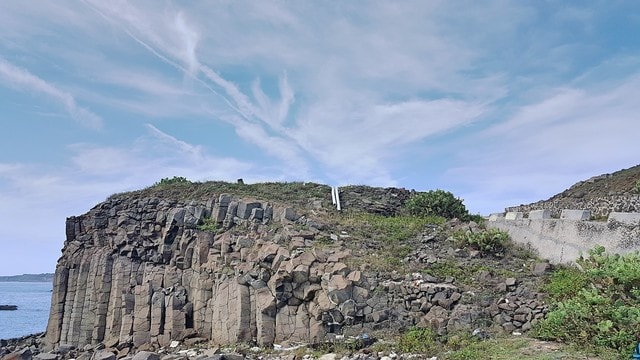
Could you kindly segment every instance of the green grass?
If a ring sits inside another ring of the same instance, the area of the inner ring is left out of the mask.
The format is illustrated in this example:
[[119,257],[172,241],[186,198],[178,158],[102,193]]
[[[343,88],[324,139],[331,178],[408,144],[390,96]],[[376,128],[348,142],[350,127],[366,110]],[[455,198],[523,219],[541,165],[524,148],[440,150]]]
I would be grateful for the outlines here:
[[428,228],[440,226],[446,221],[443,217],[390,216],[385,216],[357,211],[346,213],[338,217],[336,226],[350,235],[352,240],[348,242],[348,246],[359,246],[363,243],[374,244],[376,248],[358,257],[351,258],[348,262],[352,267],[357,268],[364,266],[370,269],[385,272],[395,271],[401,273],[405,273],[416,270],[402,260],[415,248],[414,244],[420,234]]
[[556,360],[561,359],[565,360],[592,359],[611,360],[618,359],[618,355],[611,353],[604,353],[598,354],[596,359],[590,352],[568,346],[552,343],[547,343],[524,337],[499,337],[485,341],[473,340],[468,340],[456,349],[444,353],[441,359],[448,360],[482,360],[486,359],[499,360],[510,360],[514,359],[523,360]]
[[487,359],[500,360],[556,360],[560,359],[569,360],[588,359],[609,360],[620,359],[620,355],[610,351],[601,351],[594,353],[592,348],[582,349],[568,345],[543,341],[524,336],[517,337],[504,334],[485,340],[481,340],[473,336],[468,332],[461,332],[445,336],[439,336],[430,329],[426,328],[411,328],[401,334],[395,336],[392,341],[374,344],[371,349],[375,352],[380,351],[385,353],[396,352],[418,354],[428,358],[433,357],[444,360],[483,360]]
[[176,177],[171,179],[163,179],[155,184],[144,189],[125,193],[114,194],[110,198],[125,196],[156,197],[161,197],[169,199],[190,200],[207,200],[211,197],[224,193],[278,202],[285,202],[292,205],[308,205],[309,199],[320,199],[331,202],[330,186],[313,183],[291,182],[270,182],[251,184],[242,184],[218,181],[198,182],[192,182],[181,177]]
[[362,212],[353,212],[345,215],[343,219],[340,221],[340,225],[348,229],[351,234],[363,238],[371,238],[375,240],[379,240],[387,244],[394,245],[410,239],[424,231],[427,225],[439,226],[445,222],[444,218],[436,216],[426,217],[404,216],[385,216]]

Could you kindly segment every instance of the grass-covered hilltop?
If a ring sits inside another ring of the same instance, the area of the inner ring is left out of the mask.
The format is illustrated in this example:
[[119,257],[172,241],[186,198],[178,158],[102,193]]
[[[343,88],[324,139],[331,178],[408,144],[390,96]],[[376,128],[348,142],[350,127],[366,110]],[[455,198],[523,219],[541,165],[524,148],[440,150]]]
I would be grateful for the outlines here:
[[[446,190],[419,192],[402,189],[349,186],[339,188],[339,199],[332,199],[332,187],[311,183],[257,183],[193,182],[181,177],[163,179],[147,189],[113,195],[83,215],[67,219],[67,240],[55,275],[51,315],[43,350],[55,352],[65,348],[64,358],[79,357],[79,350],[110,352],[119,358],[141,350],[156,352],[192,349],[194,358],[211,348],[252,358],[309,358],[331,353],[353,359],[404,358],[475,359],[618,359],[629,357],[640,338],[640,258],[637,254],[609,255],[599,247],[573,265],[553,266],[529,249],[512,243],[506,232],[486,228],[484,217],[469,214],[462,201]],[[337,210],[333,200],[340,200],[341,210]]]

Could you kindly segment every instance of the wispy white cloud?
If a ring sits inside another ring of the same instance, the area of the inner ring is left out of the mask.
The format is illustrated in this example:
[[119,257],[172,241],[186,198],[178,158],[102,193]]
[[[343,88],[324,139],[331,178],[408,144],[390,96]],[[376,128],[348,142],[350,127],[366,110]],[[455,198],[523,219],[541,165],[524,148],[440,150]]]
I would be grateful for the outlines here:
[[298,140],[298,144],[319,159],[342,182],[347,183],[358,182],[365,177],[370,181],[375,178],[378,184],[385,185],[396,184],[386,164],[411,143],[453,130],[472,122],[485,112],[483,105],[451,100],[425,101],[415,100],[400,103],[359,105],[351,108],[342,104],[323,104],[313,108],[310,112],[304,115],[305,120],[296,131],[294,137]]
[[84,108],[77,105],[73,95],[60,89],[54,85],[33,74],[27,70],[17,66],[0,57],[0,79],[7,85],[29,92],[46,95],[63,105],[65,109],[72,118],[78,122],[86,126],[97,129],[102,126],[102,120],[99,116]]
[[232,158],[214,156],[207,153],[202,146],[194,145],[178,139],[160,130],[151,124],[146,124],[147,134],[140,137],[129,147],[98,146],[87,144],[77,144],[70,147],[73,152],[72,162],[74,169],[88,176],[97,176],[107,178],[111,180],[118,179],[115,183],[122,188],[129,189],[135,189],[152,183],[163,177],[184,176],[192,180],[229,179],[234,179],[247,173],[253,166],[249,164]]
[[[469,82],[456,73],[461,69],[468,70],[471,63],[478,55],[444,39],[439,23],[427,24],[423,33],[397,28],[406,22],[389,21],[385,16],[412,19],[419,14],[437,20],[438,6],[425,6],[415,11],[378,4],[364,12],[377,26],[348,21],[362,10],[347,6],[340,10],[331,6],[313,15],[323,20],[322,32],[335,35],[329,43],[317,31],[317,24],[298,21],[301,16],[318,9],[306,6],[285,7],[271,3],[259,5],[259,12],[250,4],[226,4],[224,10],[203,16],[200,12],[167,7],[160,11],[135,4],[89,2],[93,8],[120,28],[151,53],[204,85],[213,94],[216,112],[225,107],[229,114],[217,118],[233,125],[240,138],[285,162],[288,169],[304,169],[309,167],[308,156],[319,162],[328,172],[345,174],[342,181],[360,181],[371,178],[373,171],[386,183],[394,182],[383,164],[405,145],[457,128],[472,121],[484,112],[482,103],[504,95],[501,77],[494,74],[475,76]],[[287,71],[296,74],[296,89],[309,94],[298,104],[295,112],[290,111],[296,98],[288,76],[282,76],[278,82],[279,98],[265,92],[257,73],[249,93],[215,69],[215,64],[225,67],[231,56],[236,60],[257,59],[267,65],[280,60]],[[462,86],[478,90],[468,99],[406,99],[405,95],[420,87],[442,91],[452,91],[463,96]],[[396,100],[371,90],[371,86],[385,87]],[[278,36],[262,37],[263,26],[269,26]],[[308,47],[312,43],[302,35],[318,40],[316,49]],[[281,51],[283,38],[291,42],[286,50]],[[277,16],[267,18],[261,15],[265,9]],[[235,12],[242,12],[247,17],[228,17]],[[224,33],[234,32],[234,39],[225,38]],[[244,22],[248,18],[258,26],[249,26]],[[345,10],[339,17],[335,13]]]

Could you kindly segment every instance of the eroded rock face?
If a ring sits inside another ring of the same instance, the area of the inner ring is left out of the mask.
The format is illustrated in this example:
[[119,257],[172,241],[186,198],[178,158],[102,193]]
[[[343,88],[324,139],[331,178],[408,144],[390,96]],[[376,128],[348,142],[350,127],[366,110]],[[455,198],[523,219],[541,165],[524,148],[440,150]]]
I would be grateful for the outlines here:
[[[55,275],[51,312],[46,339],[49,345],[66,344],[78,347],[117,339],[119,343],[131,343],[135,348],[148,343],[165,347],[172,341],[198,335],[221,344],[248,341],[266,345],[274,342],[293,341],[312,342],[322,340],[329,329],[355,323],[356,309],[355,295],[362,310],[369,286],[359,272],[352,272],[340,260],[350,254],[335,256],[308,247],[303,250],[290,245],[303,246],[314,239],[314,232],[287,231],[292,226],[282,228],[296,218],[294,209],[275,207],[268,203],[239,201],[228,195],[222,195],[207,203],[169,201],[153,198],[147,198],[124,201],[115,199],[101,204],[85,215],[69,218],[66,225],[67,239]],[[216,234],[197,230],[197,225],[210,216],[224,229],[239,229]]]
[[[150,197],[122,196],[109,199],[82,216],[67,218],[65,244],[56,269],[50,316],[45,341],[48,348],[82,347],[98,344],[125,350],[166,347],[176,340],[209,340],[218,344],[254,342],[260,345],[300,342],[313,343],[323,341],[334,334],[355,333],[383,327],[431,326],[440,332],[453,331],[489,321],[505,328],[524,329],[541,317],[543,311],[537,303],[511,302],[508,306],[494,302],[479,306],[463,305],[463,291],[449,281],[442,283],[434,277],[387,279],[376,273],[366,273],[348,266],[348,259],[356,255],[346,246],[316,246],[316,240],[326,243],[333,235],[320,220],[307,218],[301,211],[266,202],[242,199],[223,193],[207,201],[178,201]],[[393,208],[400,195],[389,191],[381,191],[375,210]],[[345,196],[345,203],[372,203],[351,189]],[[205,220],[217,224],[214,232],[201,231],[197,227]],[[505,285],[504,293],[516,289]]]

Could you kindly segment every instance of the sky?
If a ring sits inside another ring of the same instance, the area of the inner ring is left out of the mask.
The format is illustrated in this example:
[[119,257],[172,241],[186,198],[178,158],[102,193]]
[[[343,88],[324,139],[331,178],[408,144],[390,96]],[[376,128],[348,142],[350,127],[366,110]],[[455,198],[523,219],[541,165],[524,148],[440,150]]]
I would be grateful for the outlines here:
[[636,1],[466,1],[460,0],[372,1],[218,1],[2,0],[0,8],[0,275],[53,272],[64,241],[64,219],[82,214],[114,193],[144,188],[166,177],[182,176],[194,181],[243,179],[248,183],[267,181],[310,181],[334,185],[360,184],[421,190],[444,189],[461,198],[471,213],[490,214],[511,206],[545,199],[591,176],[617,171],[640,163],[640,3]]

